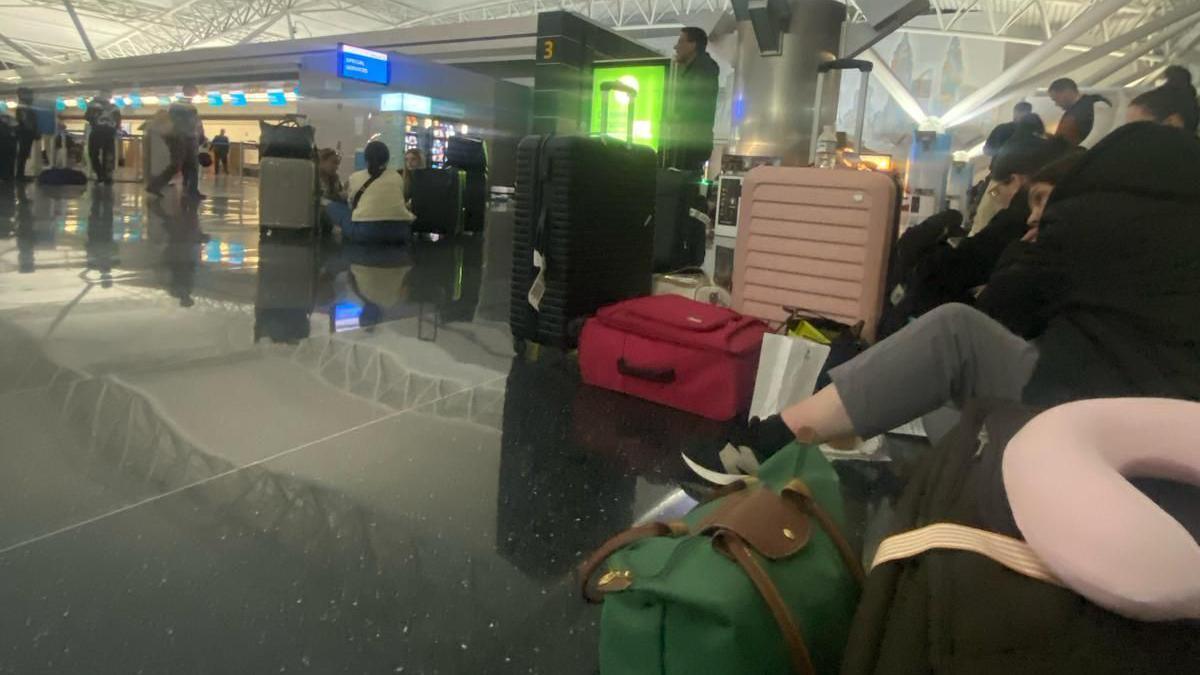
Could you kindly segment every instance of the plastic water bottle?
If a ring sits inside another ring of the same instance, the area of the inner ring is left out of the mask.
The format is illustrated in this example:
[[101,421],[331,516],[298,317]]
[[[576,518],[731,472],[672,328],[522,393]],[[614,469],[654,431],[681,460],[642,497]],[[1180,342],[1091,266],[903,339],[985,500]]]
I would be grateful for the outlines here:
[[823,130],[817,140],[815,163],[816,168],[835,168],[837,165],[837,136],[833,125],[825,125]]

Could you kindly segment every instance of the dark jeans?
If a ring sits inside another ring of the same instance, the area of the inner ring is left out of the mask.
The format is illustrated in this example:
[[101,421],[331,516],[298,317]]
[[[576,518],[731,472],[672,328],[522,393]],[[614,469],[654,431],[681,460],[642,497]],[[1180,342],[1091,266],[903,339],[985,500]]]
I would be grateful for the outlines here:
[[214,175],[221,174],[221,167],[224,166],[224,171],[227,176],[229,173],[228,161],[229,153],[229,146],[213,146],[212,150],[214,162]]
[[342,224],[342,233],[343,241],[350,243],[383,245],[384,244],[405,244],[411,239],[411,222],[405,221],[372,221],[368,222],[353,221]]
[[168,167],[151,181],[147,187],[149,191],[158,192],[169,183],[177,171],[182,172],[184,190],[186,194],[194,195],[199,193],[198,184],[198,146],[197,139],[193,136],[174,136],[164,138],[170,152],[170,162]]
[[88,149],[89,159],[97,180],[102,181],[111,179],[112,172],[115,165],[115,129],[106,127],[96,127],[91,130],[88,141]]
[[18,179],[23,179],[26,175],[26,166],[31,156],[33,148],[38,138],[35,134],[20,133],[18,136],[18,146],[16,170],[16,175]]

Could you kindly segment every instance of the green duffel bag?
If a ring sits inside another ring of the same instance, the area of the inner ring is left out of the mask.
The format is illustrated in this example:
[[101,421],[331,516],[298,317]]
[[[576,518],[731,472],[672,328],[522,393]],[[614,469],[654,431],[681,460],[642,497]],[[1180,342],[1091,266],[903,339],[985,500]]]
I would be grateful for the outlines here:
[[584,598],[603,603],[600,640],[601,672],[605,675],[796,674],[837,673],[860,590],[863,569],[838,529],[843,513],[838,477],[816,445],[794,444],[786,447],[761,466],[758,476],[721,488],[709,500],[697,506],[680,522],[643,524],[614,536],[579,567]]

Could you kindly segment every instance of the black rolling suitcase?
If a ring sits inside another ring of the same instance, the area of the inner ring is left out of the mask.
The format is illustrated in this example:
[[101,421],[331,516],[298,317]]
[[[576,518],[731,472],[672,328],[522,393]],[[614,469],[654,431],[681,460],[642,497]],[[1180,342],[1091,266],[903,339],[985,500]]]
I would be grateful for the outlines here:
[[482,232],[485,224],[488,192],[488,163],[485,145],[481,139],[462,136],[453,136],[447,141],[446,156],[447,165],[465,171],[465,182],[463,186],[463,207],[464,217],[463,230],[468,233]]
[[701,173],[684,171],[676,169],[661,169],[657,171],[654,224],[654,272],[665,273],[692,267],[699,267],[704,261],[708,219],[706,202],[700,195]]
[[440,238],[462,234],[464,221],[463,198],[464,172],[456,168],[444,169],[419,169],[409,173],[412,212],[416,218],[412,226],[413,232],[424,235],[435,235]]
[[653,258],[653,212],[656,157],[652,149],[604,137],[566,136],[527,136],[518,145],[510,319],[515,346],[520,352],[526,340],[565,349],[575,346],[574,325],[577,319],[593,314],[600,306],[650,293]]

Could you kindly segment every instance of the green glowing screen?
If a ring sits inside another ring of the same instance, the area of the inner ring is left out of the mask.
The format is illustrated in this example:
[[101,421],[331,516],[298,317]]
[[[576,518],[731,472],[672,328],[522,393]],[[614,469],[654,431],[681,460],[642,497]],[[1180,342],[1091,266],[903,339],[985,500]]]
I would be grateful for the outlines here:
[[[633,88],[638,92],[634,102],[633,143],[647,145],[658,151],[661,142],[663,119],[669,65],[665,62],[648,65],[621,64],[597,65],[593,70],[593,84],[590,123],[591,134],[599,135],[604,127],[601,117],[602,104],[601,83],[617,80]],[[622,140],[626,139],[627,131],[629,98],[627,94],[619,92],[609,92],[608,121],[605,134]]]

